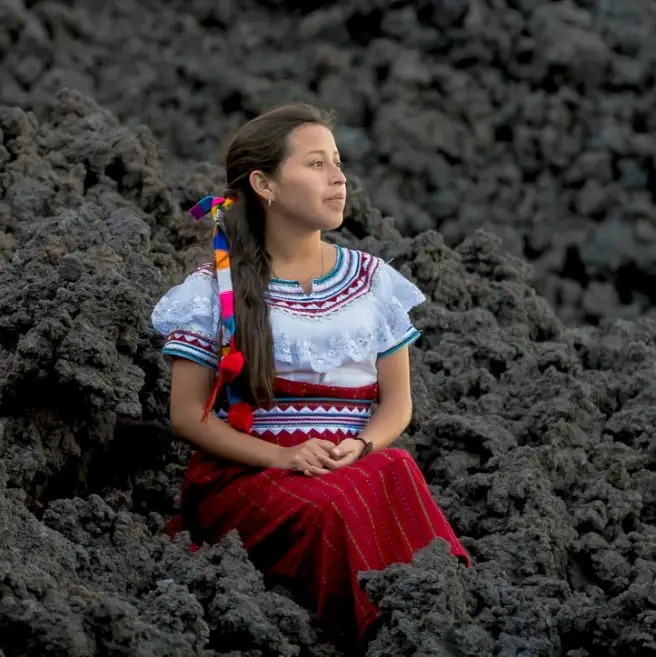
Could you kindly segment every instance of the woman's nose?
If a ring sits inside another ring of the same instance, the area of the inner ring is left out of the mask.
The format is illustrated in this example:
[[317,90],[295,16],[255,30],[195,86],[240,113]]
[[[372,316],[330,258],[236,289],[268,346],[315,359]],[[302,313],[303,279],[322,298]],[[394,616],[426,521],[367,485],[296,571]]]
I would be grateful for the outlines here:
[[338,167],[335,167],[335,172],[333,176],[333,182],[336,183],[343,184],[346,182],[346,178],[342,169]]

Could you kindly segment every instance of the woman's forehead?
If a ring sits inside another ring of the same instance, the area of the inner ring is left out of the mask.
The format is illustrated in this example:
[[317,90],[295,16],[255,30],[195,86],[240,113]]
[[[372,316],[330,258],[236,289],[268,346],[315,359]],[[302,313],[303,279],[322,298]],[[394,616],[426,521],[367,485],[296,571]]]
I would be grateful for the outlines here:
[[304,157],[313,154],[320,154],[332,156],[338,153],[333,134],[327,127],[316,124],[308,124],[295,129],[290,136],[290,155]]

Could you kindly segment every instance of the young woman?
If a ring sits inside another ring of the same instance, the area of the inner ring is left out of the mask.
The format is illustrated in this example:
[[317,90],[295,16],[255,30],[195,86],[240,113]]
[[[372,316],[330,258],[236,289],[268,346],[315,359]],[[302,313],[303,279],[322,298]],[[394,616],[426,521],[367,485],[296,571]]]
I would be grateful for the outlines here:
[[329,117],[309,105],[292,104],[267,112],[241,127],[228,148],[226,164],[228,191],[220,198],[207,197],[191,210],[196,218],[211,210],[216,219],[214,263],[199,268],[160,300],[152,315],[153,326],[167,339],[163,352],[172,358],[171,420],[174,431],[195,447],[182,490],[182,515],[171,523],[170,532],[188,528],[195,542],[214,542],[235,528],[256,565],[269,577],[282,580],[329,626],[352,629],[362,641],[379,613],[357,582],[358,571],[381,570],[396,562],[409,562],[415,553],[439,537],[450,544],[452,554],[468,563],[469,557],[433,499],[419,468],[407,452],[391,446],[409,424],[412,410],[408,347],[419,336],[407,313],[425,298],[419,290],[390,266],[365,252],[336,247],[322,240],[322,231],[336,229],[343,221],[347,187]]

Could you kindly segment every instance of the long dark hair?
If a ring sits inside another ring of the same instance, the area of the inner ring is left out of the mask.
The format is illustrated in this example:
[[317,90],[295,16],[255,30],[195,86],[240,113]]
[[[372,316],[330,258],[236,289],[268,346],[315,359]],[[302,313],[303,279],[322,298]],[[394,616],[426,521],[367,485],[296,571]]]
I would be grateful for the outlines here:
[[225,227],[229,243],[231,270],[235,300],[236,346],[244,354],[247,368],[247,381],[252,398],[257,401],[272,399],[274,374],[273,341],[265,295],[271,279],[270,257],[265,248],[265,213],[263,204],[250,185],[249,178],[251,172],[258,170],[271,177],[275,177],[289,153],[289,135],[295,129],[306,124],[320,124],[332,130],[334,126],[333,115],[311,105],[300,102],[281,106],[260,115],[240,128],[228,145],[225,164],[227,187],[226,194],[235,194],[239,199],[225,215]]

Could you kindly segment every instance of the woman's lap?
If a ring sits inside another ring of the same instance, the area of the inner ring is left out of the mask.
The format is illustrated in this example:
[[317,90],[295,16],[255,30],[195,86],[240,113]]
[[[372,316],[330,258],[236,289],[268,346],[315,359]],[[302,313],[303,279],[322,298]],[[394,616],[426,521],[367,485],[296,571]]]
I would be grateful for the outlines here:
[[[290,517],[325,513],[330,507],[349,508],[349,499],[362,496],[363,491],[376,492],[375,483],[391,469],[405,462],[416,468],[411,456],[405,450],[390,448],[383,451],[371,454],[349,466],[314,478],[297,472],[270,468],[245,472],[242,476],[234,477],[225,487],[219,482],[207,490],[198,510],[201,521],[208,529],[217,522],[241,525],[256,526],[270,518],[282,523]],[[386,501],[381,498],[376,500],[382,504]],[[266,535],[266,526],[261,529]]]
[[[434,532],[453,546],[460,553],[461,547],[451,528],[431,496],[422,474],[408,451],[396,448],[389,448],[369,455],[350,466],[316,477],[286,470],[267,469],[254,471],[235,478],[225,487],[207,491],[198,504],[196,517],[207,541],[213,541],[234,528],[239,532],[246,548],[250,549],[282,534],[289,544],[304,540],[322,523],[343,524],[369,556],[363,560],[370,569],[384,567],[395,554],[404,559],[411,558],[412,553],[425,545],[427,533]],[[397,555],[401,546],[403,555]]]

